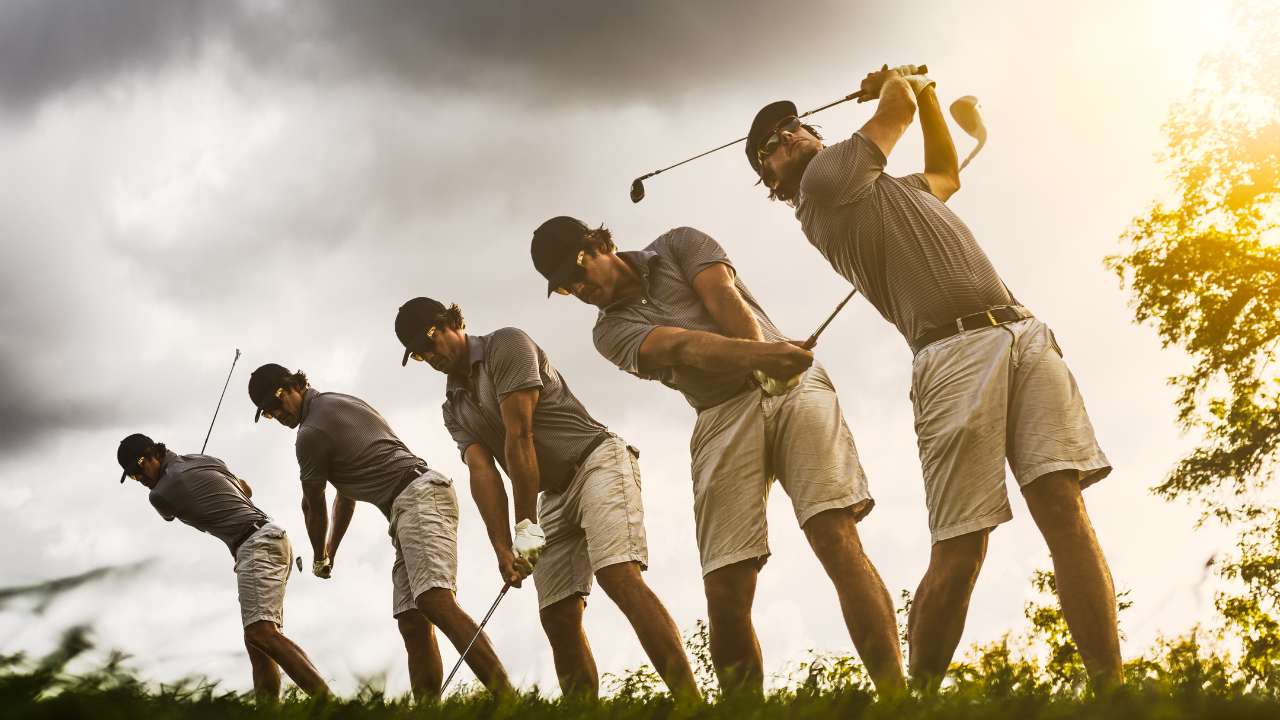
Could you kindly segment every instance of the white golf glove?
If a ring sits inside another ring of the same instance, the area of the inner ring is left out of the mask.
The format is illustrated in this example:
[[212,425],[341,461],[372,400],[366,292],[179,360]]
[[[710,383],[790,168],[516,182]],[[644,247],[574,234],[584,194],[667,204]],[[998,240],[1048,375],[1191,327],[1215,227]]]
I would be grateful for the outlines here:
[[312,565],[312,571],[314,576],[324,579],[330,579],[332,570],[332,559],[326,558],[319,560],[315,560]]
[[526,518],[516,523],[513,550],[517,556],[526,560],[531,567],[536,565],[538,558],[546,543],[545,534],[540,526]]
[[891,69],[897,72],[905,78],[910,76],[922,74],[921,70],[921,66],[913,65],[900,65]]
[[779,380],[759,370],[754,370],[753,376],[757,383],[765,394],[771,396],[783,395],[796,387],[800,382],[803,372],[785,380]]
[[935,81],[931,80],[927,75],[921,74],[913,74],[909,75],[905,75],[904,78],[912,88],[913,93],[917,98],[928,87],[936,85]]

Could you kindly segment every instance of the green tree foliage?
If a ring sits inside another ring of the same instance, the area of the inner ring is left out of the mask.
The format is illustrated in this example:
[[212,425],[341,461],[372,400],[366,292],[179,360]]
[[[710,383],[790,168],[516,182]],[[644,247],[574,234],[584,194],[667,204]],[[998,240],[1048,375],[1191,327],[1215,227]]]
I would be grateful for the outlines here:
[[1166,161],[1174,187],[1172,198],[1154,203],[1126,232],[1127,252],[1106,259],[1131,292],[1137,321],[1154,323],[1165,346],[1181,347],[1192,359],[1192,369],[1170,380],[1179,391],[1176,404],[1182,426],[1203,433],[1203,442],[1179,463],[1155,492],[1165,497],[1205,501],[1208,512],[1228,522],[1257,516],[1266,510],[1253,497],[1269,478],[1280,444],[1280,387],[1275,360],[1280,336],[1280,7],[1268,1],[1236,5],[1237,41],[1227,53],[1206,59],[1199,82],[1188,99],[1175,107],[1164,127],[1167,137]]

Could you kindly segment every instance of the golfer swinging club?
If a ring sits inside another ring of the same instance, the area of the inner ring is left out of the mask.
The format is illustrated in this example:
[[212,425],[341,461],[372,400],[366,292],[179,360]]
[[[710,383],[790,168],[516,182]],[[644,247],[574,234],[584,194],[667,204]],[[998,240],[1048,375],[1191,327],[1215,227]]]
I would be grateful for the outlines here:
[[548,293],[570,294],[601,309],[593,331],[596,350],[622,370],[642,378],[658,380],[681,392],[698,413],[691,444],[695,523],[708,607],[712,659],[723,689],[762,692],[764,665],[750,615],[758,573],[769,555],[765,510],[770,484],[776,477],[791,499],[796,518],[835,587],[850,636],[879,691],[892,693],[904,685],[892,604],[881,579],[862,549],[856,526],[874,504],[830,379],[809,351],[785,339],[746,288],[722,247],[710,236],[688,227],[669,231],[640,252],[617,252],[610,232],[602,227],[592,230],[578,220],[563,216],[547,220],[533,233],[532,256],[535,267],[548,280]]
[[[774,199],[791,204],[809,242],[901,332],[914,354],[911,392],[933,545],[929,566],[913,600],[908,627],[912,683],[929,690],[938,688],[961,637],[971,595],[985,555],[990,529],[1012,518],[1005,486],[1005,461],[1010,464],[1032,516],[1050,549],[1064,615],[1092,680],[1101,687],[1121,681],[1114,585],[1082,499],[1081,490],[1107,476],[1112,468],[1097,442],[1080,394],[1050,329],[1015,300],[965,225],[944,203],[960,186],[955,149],[930,79],[922,75],[903,77],[893,69],[868,73],[861,88],[880,100],[873,116],[853,137],[826,148],[815,130],[799,122],[792,102],[774,102],[761,109],[752,122],[745,147],[749,162]],[[924,172],[899,178],[884,174],[885,161],[919,109],[924,141]]]
[[116,458],[122,469],[121,484],[127,476],[150,489],[149,502],[166,521],[177,519],[224,542],[234,558],[245,645],[251,662],[255,694],[260,701],[279,698],[281,668],[308,695],[328,695],[330,690],[303,650],[282,633],[284,590],[291,571],[292,550],[284,529],[277,525],[250,500],[252,491],[247,483],[230,472],[221,459],[201,454],[179,455],[143,434],[130,434],[119,443]]
[[[257,408],[255,423],[261,415],[297,430],[296,452],[301,474],[303,514],[313,552],[313,574],[329,579],[338,549],[358,501],[372,503],[389,519],[389,533],[396,552],[392,570],[393,612],[406,648],[412,691],[418,698],[440,694],[443,670],[433,626],[439,627],[460,652],[477,633],[477,624],[456,602],[457,538],[458,511],[456,497],[449,478],[429,468],[426,462],[409,451],[378,412],[357,397],[311,389],[305,374],[271,363],[258,367],[249,378],[248,393]],[[466,657],[467,663],[491,693],[510,692],[510,682],[486,635],[481,635]],[[332,526],[326,514],[325,485],[330,482],[337,492],[332,505]]]
[[[412,356],[448,376],[442,417],[469,470],[472,493],[487,528],[503,580],[516,587],[532,571],[543,626],[551,646],[563,694],[597,696],[599,683],[595,662],[583,628],[583,613],[594,575],[631,624],[648,656],[674,695],[697,697],[696,683],[675,622],[640,574],[648,562],[637,451],[590,416],[539,346],[524,331],[509,327],[484,335],[467,334],[461,310],[421,296],[403,304],[395,320],[395,332],[405,348],[402,365]],[[495,459],[511,480],[516,523],[514,547],[505,489],[494,463]]]

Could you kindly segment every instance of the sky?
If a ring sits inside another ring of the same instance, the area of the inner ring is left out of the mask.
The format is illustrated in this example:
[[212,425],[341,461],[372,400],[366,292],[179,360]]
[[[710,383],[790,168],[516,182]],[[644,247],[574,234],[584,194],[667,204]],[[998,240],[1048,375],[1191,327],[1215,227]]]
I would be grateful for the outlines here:
[[[357,395],[378,409],[413,450],[456,481],[461,509],[459,602],[479,618],[502,584],[458,455],[439,417],[445,379],[422,364],[402,369],[392,321],[401,302],[421,294],[461,305],[472,332],[519,326],[541,344],[591,413],[640,449],[652,585],[685,631],[705,615],[693,528],[687,445],[695,414],[675,391],[619,373],[590,344],[595,309],[546,293],[526,253],[533,228],[563,213],[609,226],[622,249],[638,249],[672,226],[695,226],[719,240],[779,328],[807,337],[848,288],[807,242],[787,206],[768,202],[736,147],[647,181],[647,200],[633,205],[626,194],[632,178],[742,135],[759,106],[782,97],[811,108],[851,92],[866,72],[883,64],[928,63],[941,101],[976,94],[991,137],[951,201],[1018,298],[1054,328],[1115,471],[1085,497],[1117,583],[1136,605],[1121,618],[1129,655],[1210,616],[1213,604],[1204,562],[1232,542],[1223,531],[1196,527],[1197,508],[1163,502],[1148,492],[1196,440],[1176,428],[1168,378],[1187,362],[1133,319],[1121,286],[1103,264],[1130,221],[1165,191],[1160,123],[1194,85],[1201,57],[1231,41],[1228,6],[1218,2],[815,2],[792,6],[765,2],[286,2],[0,0],[0,220],[0,547],[0,586],[143,562],[142,570],[90,583],[44,607],[20,604],[0,610],[0,652],[44,651],[68,625],[91,622],[98,648],[124,650],[144,677],[161,682],[203,674],[234,690],[252,686],[239,628],[231,558],[217,540],[155,516],[140,485],[119,485],[114,449],[122,436],[141,430],[179,452],[198,452],[236,348],[242,351],[208,447],[255,488],[254,500],[286,528],[309,563],[291,431],[252,419],[247,374],[265,361],[305,370],[315,387]],[[859,297],[828,329],[817,352],[838,390],[878,506],[858,529],[891,594],[917,586],[930,544],[909,401],[910,353],[899,334]],[[396,694],[409,688],[404,655],[390,612],[392,550],[380,512],[361,505],[328,582],[297,573],[288,585],[285,629],[340,692],[375,678]],[[773,557],[762,572],[754,610],[768,673],[780,673],[812,651],[851,652],[832,589],[776,486],[767,513]],[[993,532],[961,647],[1020,629],[1032,572],[1050,559],[1019,498],[1014,520]],[[508,593],[488,633],[514,681],[555,693],[555,675],[531,587]],[[587,629],[602,675],[637,666],[646,658],[620,613],[598,589],[588,600]],[[870,116],[872,105],[844,104],[815,117],[828,139],[847,137]],[[923,165],[919,130],[912,129],[890,158],[889,172],[906,175]],[[973,143],[953,126],[962,157]],[[452,665],[457,652],[442,640],[444,663]]]

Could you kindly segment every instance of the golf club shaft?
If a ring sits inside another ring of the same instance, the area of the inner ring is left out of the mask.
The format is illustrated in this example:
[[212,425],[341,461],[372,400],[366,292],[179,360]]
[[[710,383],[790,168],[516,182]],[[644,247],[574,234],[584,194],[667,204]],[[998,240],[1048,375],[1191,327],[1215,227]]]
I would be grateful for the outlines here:
[[818,328],[806,341],[804,345],[805,349],[812,349],[820,336],[843,308],[857,293],[856,287],[841,301],[827,318]]
[[[642,175],[638,179],[643,180],[657,175],[661,173],[744,141],[748,138],[744,136],[671,165]],[[864,91],[860,90],[813,109],[809,110],[797,117],[804,118],[839,104],[853,100],[866,100],[871,98]],[[921,65],[917,68],[921,74],[928,72],[927,65]]]
[[479,625],[476,633],[463,651],[442,685],[439,697],[443,697],[445,692],[454,676],[459,669],[470,649],[482,634],[485,627],[501,601],[512,585],[508,581],[503,587],[495,600]]
[[228,386],[236,364],[242,352],[237,348],[229,371],[213,415],[200,452],[204,453],[217,417]]

